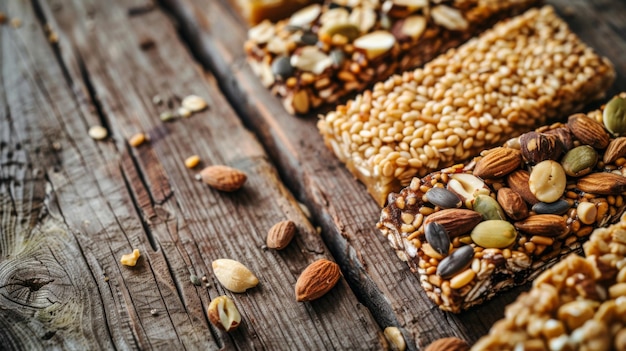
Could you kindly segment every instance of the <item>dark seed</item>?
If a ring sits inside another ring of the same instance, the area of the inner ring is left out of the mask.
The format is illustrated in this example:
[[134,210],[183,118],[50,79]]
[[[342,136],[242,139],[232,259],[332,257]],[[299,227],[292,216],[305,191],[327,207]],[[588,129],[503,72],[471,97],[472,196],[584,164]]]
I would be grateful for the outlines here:
[[449,235],[447,231],[444,226],[436,222],[430,222],[425,227],[425,235],[427,241],[435,251],[444,256],[446,256],[449,252],[450,242]]
[[300,38],[300,42],[305,45],[315,45],[318,41],[318,35],[311,32],[306,32],[302,34]]
[[290,62],[290,58],[286,56],[279,56],[273,61],[271,66],[272,72],[275,76],[279,78],[284,80],[290,77],[294,74],[294,68]]
[[462,202],[458,196],[452,192],[444,188],[436,187],[432,188],[426,192],[426,196],[427,200],[433,204],[438,206],[444,209],[454,208],[458,208],[461,206]]
[[551,203],[539,202],[532,206],[532,210],[538,214],[555,214],[560,215],[565,213],[570,209],[570,204],[565,200],[561,199]]
[[461,247],[454,251],[440,262],[437,268],[437,274],[444,279],[448,279],[452,277],[466,268],[470,265],[474,255],[474,250],[472,246],[467,245]]

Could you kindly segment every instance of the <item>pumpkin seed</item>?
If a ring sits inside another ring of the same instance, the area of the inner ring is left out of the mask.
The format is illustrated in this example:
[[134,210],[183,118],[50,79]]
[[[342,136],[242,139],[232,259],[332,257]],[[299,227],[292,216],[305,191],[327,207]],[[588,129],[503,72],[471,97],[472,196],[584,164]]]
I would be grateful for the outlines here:
[[459,208],[462,203],[459,197],[451,191],[444,188],[435,187],[430,189],[426,193],[426,197],[429,202],[444,209],[455,208]]
[[484,220],[506,220],[505,214],[502,208],[498,202],[489,195],[479,195],[475,198],[473,206],[473,210],[482,214]]
[[465,245],[455,250],[448,256],[442,260],[439,264],[437,268],[437,275],[441,276],[444,279],[449,279],[469,266],[474,256],[474,251],[473,247],[469,245]]
[[532,206],[532,210],[538,214],[556,214],[560,215],[566,213],[570,207],[570,205],[565,199],[560,199],[551,203],[539,202]]
[[274,75],[280,79],[284,80],[290,77],[294,74],[294,67],[291,65],[289,57],[285,56],[278,56],[272,63],[271,68]]
[[567,152],[561,161],[561,164],[566,174],[573,177],[579,177],[591,173],[598,160],[598,155],[595,149],[589,145],[582,145],[572,149]]
[[612,134],[617,135],[623,135],[626,131],[626,99],[616,96],[607,103],[603,112],[603,124]]
[[435,251],[444,256],[448,255],[450,246],[450,240],[449,235],[447,231],[444,226],[436,222],[430,222],[425,227],[425,235],[427,241]]
[[504,248],[509,246],[515,242],[517,235],[517,233],[513,225],[507,221],[503,220],[487,220],[478,224],[472,231],[470,235],[475,244],[485,248]]

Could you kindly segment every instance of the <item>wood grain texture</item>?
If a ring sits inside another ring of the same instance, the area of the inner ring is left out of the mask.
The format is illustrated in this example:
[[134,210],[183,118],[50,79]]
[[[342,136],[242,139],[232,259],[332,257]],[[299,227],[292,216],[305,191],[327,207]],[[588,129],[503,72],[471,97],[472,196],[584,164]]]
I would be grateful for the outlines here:
[[[316,231],[280,179],[258,141],[243,126],[210,77],[200,70],[178,39],[172,25],[158,8],[143,1],[19,1],[1,2],[0,10],[23,21],[21,27],[0,26],[1,59],[0,114],[0,334],[3,348],[20,350],[47,349],[380,349],[385,345],[379,328],[368,310],[359,303],[344,280],[319,300],[309,303],[296,303],[293,288],[298,275],[311,261],[331,255]],[[193,153],[201,156],[204,164],[226,164],[244,170],[250,178],[242,190],[231,195],[212,190],[194,179],[197,170],[187,170],[182,160]],[[222,257],[236,259],[248,266],[260,279],[259,286],[241,295],[225,291],[211,273],[211,261]],[[243,325],[229,335],[209,325],[205,310],[213,296],[230,295],[242,313]],[[297,223],[298,233],[291,245],[281,252],[264,249],[265,233],[274,223],[287,218]],[[182,97],[192,93],[206,98],[210,109],[165,125],[158,117],[161,112],[178,106]],[[111,132],[108,140],[97,142],[87,136],[88,127],[101,123]],[[135,268],[121,266],[119,257],[137,247],[143,253]],[[133,149],[126,141],[136,132],[147,132],[151,141]],[[189,274],[208,277],[207,286],[194,286]],[[46,39],[48,26],[60,39],[52,46]],[[155,94],[160,96],[163,103],[153,103]]]
[[[315,218],[323,228],[324,238],[352,287],[372,312],[381,326],[395,325],[401,328],[410,349],[419,349],[442,336],[456,336],[472,342],[487,331],[493,322],[502,317],[505,305],[514,299],[524,288],[517,288],[484,305],[458,315],[444,313],[431,303],[420,288],[417,277],[409,272],[405,264],[395,257],[394,253],[375,228],[380,210],[364,189],[324,146],[315,125],[316,117],[299,118],[288,115],[283,109],[278,100],[263,88],[245,62],[243,44],[246,34],[246,28],[223,2],[207,0],[162,0],[180,21],[185,37],[201,61],[213,70],[220,81],[221,87],[247,124],[253,129],[271,154],[285,180],[301,199],[314,209]],[[620,18],[609,11],[594,11],[588,1],[576,1],[577,10],[595,12],[589,15],[584,12],[569,15],[579,19],[580,24],[569,18],[572,28],[589,42],[596,37],[594,22],[586,21],[587,16],[597,16],[596,21],[611,21],[603,17]],[[615,62],[619,77],[626,77],[626,68],[619,47],[624,41],[617,32],[624,24],[614,19],[616,23],[604,25],[605,41],[620,41],[616,50],[606,45],[598,48],[599,52],[607,56]],[[568,1],[552,2],[560,12],[567,12]],[[626,89],[618,77],[618,82],[611,93]]]

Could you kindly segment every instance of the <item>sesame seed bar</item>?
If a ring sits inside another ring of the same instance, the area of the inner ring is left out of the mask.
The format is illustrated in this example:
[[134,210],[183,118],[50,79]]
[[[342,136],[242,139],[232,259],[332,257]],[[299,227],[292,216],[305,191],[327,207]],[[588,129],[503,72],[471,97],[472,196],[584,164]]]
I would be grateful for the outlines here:
[[374,83],[397,73],[420,66],[449,48],[457,46],[500,20],[522,12],[529,7],[539,4],[542,0],[463,0],[443,3],[433,0],[327,0],[323,5],[315,4],[296,12],[289,18],[274,24],[265,20],[249,30],[248,39],[244,46],[250,66],[263,84],[282,99],[285,109],[292,114],[304,114],[324,104],[332,104],[348,94],[362,91]]
[[574,255],[570,255],[550,269],[541,274],[534,282],[530,291],[519,296],[517,300],[506,308],[505,317],[494,324],[488,335],[483,337],[471,349],[488,351],[521,350],[626,350],[626,218],[622,217],[620,222],[607,228],[596,229],[584,246],[585,258]]
[[296,11],[304,7],[313,3],[321,3],[321,0],[236,0],[235,4],[239,9],[246,20],[251,24],[257,24],[266,19],[273,21],[277,21],[287,17]]
[[362,181],[379,204],[384,205],[387,194],[409,184],[414,176],[424,176],[430,172],[468,159],[482,150],[502,143],[512,136],[518,135],[558,117],[562,117],[580,109],[590,101],[601,97],[614,81],[615,73],[611,63],[598,55],[577,38],[550,5],[531,9],[521,15],[502,22],[456,49],[450,50],[418,69],[393,76],[321,118],[318,125],[326,144],[357,178]]
[[571,115],[565,123],[557,122],[508,140],[504,146],[486,150],[466,164],[458,164],[432,173],[422,178],[414,178],[409,185],[397,194],[391,194],[389,203],[381,212],[378,227],[401,259],[407,262],[411,270],[419,274],[420,282],[426,293],[441,309],[456,313],[488,300],[499,292],[528,282],[572,252],[579,252],[593,230],[617,222],[626,208],[626,137],[611,134],[617,129],[611,123],[619,120],[625,128],[626,92],[614,97],[603,109]]

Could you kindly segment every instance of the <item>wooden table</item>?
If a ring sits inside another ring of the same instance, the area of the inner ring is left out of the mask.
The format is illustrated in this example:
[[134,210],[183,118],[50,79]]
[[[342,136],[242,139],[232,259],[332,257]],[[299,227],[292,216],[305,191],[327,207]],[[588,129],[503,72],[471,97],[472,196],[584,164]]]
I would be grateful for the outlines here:
[[[19,350],[58,349],[160,349],[266,349],[270,350],[381,349],[389,347],[381,331],[392,325],[401,329],[409,350],[418,350],[441,336],[457,336],[472,343],[487,332],[492,323],[503,316],[504,307],[525,288],[517,288],[484,305],[458,315],[443,313],[426,298],[416,278],[398,258],[374,227],[380,210],[364,189],[326,149],[315,126],[316,117],[299,118],[288,115],[275,98],[262,88],[245,63],[242,46],[247,28],[225,0],[162,0],[161,4],[142,0],[13,0],[0,2],[0,10],[8,17],[0,31],[0,349]],[[626,4],[622,1],[551,0],[553,4],[582,39],[614,62],[619,75],[609,95],[626,89]],[[296,303],[293,288],[298,275],[308,264],[321,257],[338,261],[344,277],[329,294],[314,302]],[[245,171],[250,176],[244,188],[236,193],[220,193],[193,179],[198,170],[187,169],[182,160],[195,153],[201,157],[202,165],[227,164]],[[224,290],[212,273],[211,262],[218,258],[233,258],[245,264],[260,278],[259,286],[238,295]],[[232,297],[242,314],[243,326],[227,334],[209,324],[205,310],[212,298],[224,294]],[[283,252],[264,248],[266,231],[276,222],[287,219],[294,221],[299,229],[295,241]],[[164,124],[158,116],[179,106],[182,98],[193,93],[208,100],[208,110]],[[120,265],[120,257],[138,247],[142,255],[135,268]],[[105,125],[111,136],[98,142],[87,136],[90,125]],[[150,141],[138,147],[129,146],[128,139],[137,132],[148,133]],[[208,278],[198,286],[191,283],[191,275]]]

